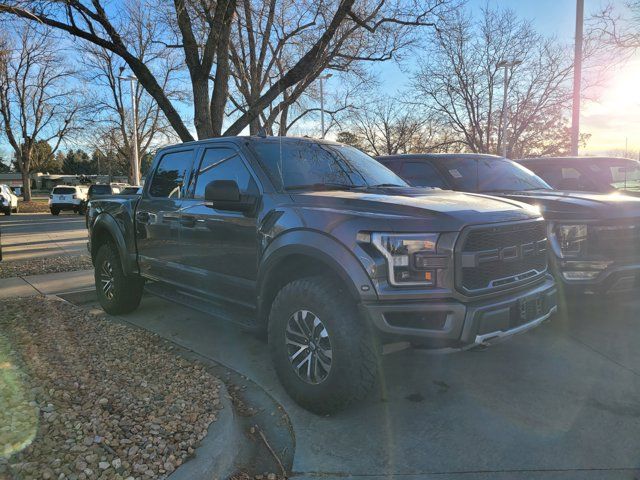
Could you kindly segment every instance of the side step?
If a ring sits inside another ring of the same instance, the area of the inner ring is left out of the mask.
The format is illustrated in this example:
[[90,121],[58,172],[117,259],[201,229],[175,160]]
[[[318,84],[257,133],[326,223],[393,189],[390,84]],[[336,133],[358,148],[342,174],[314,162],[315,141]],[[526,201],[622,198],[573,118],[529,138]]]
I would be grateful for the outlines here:
[[170,285],[159,282],[147,282],[145,286],[145,291],[150,294],[164,299],[193,309],[214,317],[237,324],[245,328],[253,331],[258,329],[258,324],[255,310],[203,297],[180,289],[174,285]]

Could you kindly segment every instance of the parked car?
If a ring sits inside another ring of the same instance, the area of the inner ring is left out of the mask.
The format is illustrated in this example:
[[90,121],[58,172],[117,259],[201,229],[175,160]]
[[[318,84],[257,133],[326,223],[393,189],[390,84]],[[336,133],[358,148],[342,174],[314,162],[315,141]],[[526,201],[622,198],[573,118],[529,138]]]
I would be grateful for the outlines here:
[[640,195],[640,162],[632,159],[609,157],[545,157],[519,160],[518,162],[537,174],[553,187],[561,190],[582,191],[605,193],[620,192],[633,195]]
[[460,191],[496,195],[537,205],[549,223],[548,230],[552,265],[556,278],[564,284],[566,288],[582,293],[602,293],[627,291],[638,289],[640,276],[640,198],[623,195],[607,195],[555,190],[542,179],[522,165],[498,156],[474,154],[422,154],[379,157],[378,160],[396,172],[411,184],[418,186],[436,186]]
[[0,184],[0,212],[4,213],[4,215],[10,215],[13,213],[18,213],[19,211],[18,198],[13,192],[10,187],[4,184]]
[[98,299],[106,312],[116,314],[134,310],[140,302],[145,279],[149,291],[171,300],[266,332],[277,375],[292,398],[307,409],[320,413],[333,412],[362,397],[374,385],[382,344],[405,342],[417,348],[451,351],[486,345],[539,325],[556,311],[556,287],[547,267],[545,223],[537,210],[517,201],[410,187],[392,172],[353,147],[326,141],[292,138],[228,137],[183,144],[163,149],[156,155],[141,197],[114,196],[90,201],[88,246],[94,265]]
[[64,185],[60,185],[53,188],[51,193],[49,196],[49,207],[52,215],[58,215],[62,211],[73,211],[79,214],[83,214],[83,203],[86,199],[87,195],[87,187],[83,186]]
[[91,184],[88,188],[87,194],[81,203],[80,212],[82,214],[86,213],[87,205],[89,201],[96,198],[100,196],[104,196],[115,195],[120,194],[123,188],[126,188],[121,184],[112,183],[110,184]]

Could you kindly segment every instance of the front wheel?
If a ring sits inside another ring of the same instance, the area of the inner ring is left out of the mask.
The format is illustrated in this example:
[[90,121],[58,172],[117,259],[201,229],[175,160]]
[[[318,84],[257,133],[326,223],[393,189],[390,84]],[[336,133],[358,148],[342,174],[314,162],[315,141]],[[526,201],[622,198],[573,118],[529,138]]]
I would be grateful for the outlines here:
[[333,413],[365,397],[376,382],[379,365],[379,346],[369,324],[361,318],[355,303],[348,293],[335,287],[335,281],[325,277],[311,277],[293,281],[281,289],[272,306],[269,319],[269,344],[274,365],[279,378],[289,395],[304,408],[318,414]]
[[6,216],[10,216],[11,214],[11,208],[7,208],[9,209],[4,210],[4,215]]
[[140,276],[126,276],[122,268],[118,252],[114,244],[109,242],[100,246],[94,260],[94,278],[98,300],[102,307],[107,313],[116,315],[131,312],[137,308],[142,298],[144,282]]

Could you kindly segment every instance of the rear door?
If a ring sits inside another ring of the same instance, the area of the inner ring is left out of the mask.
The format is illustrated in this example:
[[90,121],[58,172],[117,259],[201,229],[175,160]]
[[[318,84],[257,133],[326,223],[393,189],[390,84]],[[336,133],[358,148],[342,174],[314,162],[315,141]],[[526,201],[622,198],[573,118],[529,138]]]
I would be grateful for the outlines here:
[[194,147],[173,150],[163,153],[158,162],[139,203],[135,214],[136,230],[136,238],[141,272],[146,276],[176,283],[183,281],[182,265],[180,253],[180,210],[190,177],[194,155]]
[[184,201],[181,218],[181,246],[185,270],[189,276],[189,284],[206,295],[253,307],[257,269],[257,232],[256,215],[215,209],[205,204],[204,195],[206,185],[215,180],[233,180],[238,184],[241,194],[258,197],[260,193],[258,181],[253,175],[241,153],[232,145],[213,145],[203,149],[196,167],[189,197]]

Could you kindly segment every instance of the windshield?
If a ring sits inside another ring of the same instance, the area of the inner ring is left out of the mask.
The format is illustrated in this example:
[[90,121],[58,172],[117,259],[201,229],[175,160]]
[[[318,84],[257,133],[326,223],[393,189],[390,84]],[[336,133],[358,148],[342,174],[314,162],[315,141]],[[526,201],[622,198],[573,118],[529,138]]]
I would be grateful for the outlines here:
[[257,154],[259,159],[277,186],[286,190],[324,187],[347,188],[365,187],[372,186],[389,185],[407,186],[407,183],[390,170],[356,148],[343,145],[336,145],[307,142],[256,142],[253,147]]
[[55,194],[63,194],[67,195],[70,194],[74,194],[76,193],[76,189],[72,187],[57,187],[55,188],[54,188],[52,193]]
[[108,185],[93,185],[89,187],[89,192],[88,190],[89,195],[107,195],[111,193],[111,187]]
[[594,159],[585,163],[580,165],[580,170],[590,177],[605,182],[612,187],[618,189],[625,189],[636,190],[640,189],[640,162],[632,160],[611,158],[612,159]]
[[473,192],[524,191],[526,190],[551,189],[549,185],[531,171],[512,161],[500,158],[462,158],[449,159],[441,164],[450,180],[457,190]]

